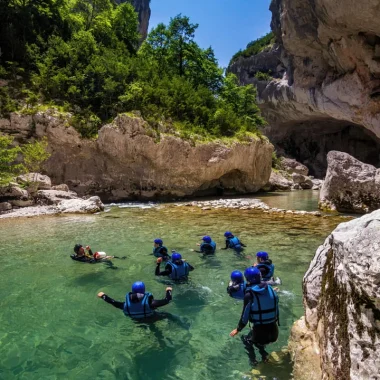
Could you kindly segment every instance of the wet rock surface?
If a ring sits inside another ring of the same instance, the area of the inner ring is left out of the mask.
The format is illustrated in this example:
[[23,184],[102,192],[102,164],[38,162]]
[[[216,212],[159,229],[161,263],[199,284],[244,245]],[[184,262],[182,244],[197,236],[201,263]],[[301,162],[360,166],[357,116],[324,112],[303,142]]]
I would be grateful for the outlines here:
[[366,213],[380,208],[380,170],[371,165],[365,164],[345,153],[341,152],[331,151],[328,155],[328,169],[324,183],[321,190],[320,196],[319,207],[326,210],[335,210],[343,212]]
[[[380,346],[380,231],[380,209],[360,218],[339,225],[318,249],[303,280],[305,315],[304,334],[294,332],[292,345],[296,350],[294,354],[296,368],[300,369],[295,375],[295,380],[311,379],[303,374],[300,365],[304,368],[316,366],[315,355],[319,355],[321,374],[315,379],[351,379],[355,380],[374,379],[379,376],[378,357]],[[313,354],[312,361],[308,356],[311,350],[299,350],[300,338],[308,335]],[[299,323],[295,323],[295,329],[299,329]]]

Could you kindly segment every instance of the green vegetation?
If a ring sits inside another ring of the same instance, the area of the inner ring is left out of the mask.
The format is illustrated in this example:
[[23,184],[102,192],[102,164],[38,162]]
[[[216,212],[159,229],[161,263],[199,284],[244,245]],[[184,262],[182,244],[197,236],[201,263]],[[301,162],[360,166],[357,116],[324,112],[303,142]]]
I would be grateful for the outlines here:
[[273,32],[270,32],[264,36],[247,44],[246,49],[238,51],[232,58],[229,65],[231,65],[237,59],[242,56],[245,57],[249,57],[257,54],[261,52],[266,48],[274,44],[275,42],[275,36]]
[[47,151],[47,139],[45,138],[40,141],[36,141],[33,143],[29,143],[21,147],[13,145],[13,137],[0,135],[0,185],[4,186],[11,182],[14,177],[20,174],[39,171],[43,162],[44,162],[51,156]]
[[268,72],[270,73],[266,73],[259,71],[253,76],[259,80],[264,81],[270,81],[274,78],[270,75],[271,73],[271,71]]
[[256,89],[251,86],[240,87],[236,78],[231,74],[223,77],[223,70],[219,68],[212,48],[201,49],[194,39],[198,25],[190,22],[189,18],[179,15],[173,18],[168,25],[160,24],[152,30],[145,42],[139,48],[138,19],[133,6],[128,2],[117,6],[113,0],[11,0],[0,3],[0,12],[3,16],[0,28],[0,46],[2,54],[0,58],[0,77],[8,80],[9,84],[0,90],[0,116],[6,116],[17,108],[23,108],[23,112],[34,113],[44,104],[48,103],[73,114],[72,124],[85,137],[96,136],[99,126],[115,117],[118,113],[137,111],[153,126],[160,124],[176,125],[178,130],[207,137],[243,136],[247,133],[257,134],[259,126],[264,124],[256,104]]

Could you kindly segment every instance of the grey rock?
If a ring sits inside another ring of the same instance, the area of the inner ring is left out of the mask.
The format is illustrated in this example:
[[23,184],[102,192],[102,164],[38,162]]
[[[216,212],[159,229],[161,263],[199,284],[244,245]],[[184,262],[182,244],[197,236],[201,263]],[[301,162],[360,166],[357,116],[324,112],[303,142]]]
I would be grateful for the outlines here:
[[291,174],[296,173],[306,176],[308,175],[308,168],[294,159],[288,158],[283,157],[282,159],[281,157],[281,163],[282,169]]
[[104,211],[104,206],[99,197],[93,196],[86,200],[82,199],[77,199],[63,200],[58,206],[58,210],[63,213],[95,213],[100,211]]
[[52,186],[52,188],[50,189],[55,190],[69,192],[69,188],[68,185],[64,184],[59,184],[61,185]]
[[38,203],[42,204],[51,205],[57,205],[59,204],[64,200],[78,199],[76,193],[66,192],[67,191],[51,190],[41,190],[37,192],[36,198],[38,202]]
[[[294,378],[298,380],[306,379],[302,371],[312,365],[320,368],[323,375],[317,379],[346,379],[359,380],[376,378],[379,372],[378,361],[378,354],[380,347],[379,315],[380,311],[380,209],[370,214],[339,225],[318,249],[303,279],[305,315],[304,337],[308,336],[309,342],[315,342],[308,347],[314,352],[319,352],[319,362],[310,363],[310,351],[298,352],[295,357]],[[297,347],[298,342],[294,342]]]
[[12,210],[12,206],[11,203],[7,202],[1,202],[0,205],[0,213],[3,212],[7,211]]
[[18,200],[10,200],[11,205],[15,207],[29,207],[34,205],[35,203],[33,199],[23,199],[25,200],[20,199]]
[[2,187],[0,189],[0,198],[27,198],[28,196],[28,192],[20,187],[19,186],[11,185],[10,186]]
[[349,155],[341,152],[331,151],[328,155],[328,169],[325,180],[321,189],[319,205],[321,209],[336,210],[343,212],[365,213],[380,208],[380,169],[377,169],[373,166],[363,163]]
[[17,178],[17,182],[21,184],[27,184],[36,191],[39,190],[47,190],[51,189],[51,180],[47,175],[43,175],[39,173],[27,173],[29,174],[22,175],[18,177]]
[[276,172],[272,170],[271,175],[269,181],[263,188],[264,191],[274,191],[276,190],[287,191],[291,190],[292,182],[285,178],[280,172]]

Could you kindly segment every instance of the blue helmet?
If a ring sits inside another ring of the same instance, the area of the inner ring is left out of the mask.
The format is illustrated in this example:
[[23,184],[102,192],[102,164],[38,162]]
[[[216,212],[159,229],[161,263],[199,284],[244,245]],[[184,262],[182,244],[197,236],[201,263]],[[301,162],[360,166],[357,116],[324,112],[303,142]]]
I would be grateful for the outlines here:
[[162,239],[158,239],[160,238],[154,240],[155,245],[156,244],[162,245],[163,243]]
[[176,252],[175,251],[172,255],[172,261],[177,261],[182,259],[182,257],[180,253]]
[[138,281],[134,283],[133,282],[132,288],[132,292],[135,293],[139,293],[144,294],[145,292],[145,284],[143,282],[139,281]]
[[211,243],[212,240],[210,236],[204,236],[202,239],[203,241],[207,243]]
[[260,252],[257,252],[256,256],[259,258],[266,260],[270,257],[269,256],[268,253],[263,251],[258,251]]
[[252,284],[260,284],[261,280],[261,274],[260,270],[254,267],[250,267],[245,270],[244,275],[247,281]]
[[236,270],[231,273],[231,280],[235,282],[240,283],[244,281],[243,275],[241,271]]
[[225,237],[229,237],[234,235],[230,232],[230,231],[226,231],[224,234]]

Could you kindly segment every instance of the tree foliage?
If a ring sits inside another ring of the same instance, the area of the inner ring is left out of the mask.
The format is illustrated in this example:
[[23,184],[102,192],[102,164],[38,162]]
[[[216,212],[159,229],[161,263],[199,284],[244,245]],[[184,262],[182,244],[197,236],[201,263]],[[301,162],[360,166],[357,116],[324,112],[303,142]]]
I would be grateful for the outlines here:
[[[223,76],[223,70],[219,67],[212,48],[203,49],[195,42],[195,35],[198,25],[192,23],[188,17],[179,15],[171,19],[168,25],[160,24],[152,30],[144,43],[139,48],[138,17],[130,1],[117,6],[114,0],[11,0],[0,3],[0,12],[4,16],[0,28],[0,69],[5,66],[9,77],[16,78],[21,74],[29,85],[22,93],[27,107],[35,107],[38,102],[52,101],[74,113],[75,126],[84,137],[95,136],[101,122],[111,119],[119,113],[139,110],[147,120],[164,120],[182,125],[186,129],[216,136],[232,136],[241,131],[255,131],[263,122],[256,104],[256,92],[252,86],[240,87],[235,76]],[[14,108],[12,102],[4,92],[1,97],[0,111],[8,112]]]
[[43,163],[49,158],[51,154],[47,151],[48,143],[47,139],[45,136],[42,140],[38,141],[38,140],[32,143],[30,142],[22,147],[21,150],[23,157],[23,164],[28,172],[39,172],[41,169]]
[[16,162],[17,157],[21,151],[20,147],[12,145],[13,141],[13,138],[8,136],[0,136],[0,185],[5,185],[9,183],[13,177],[21,173],[24,169],[23,165]]

